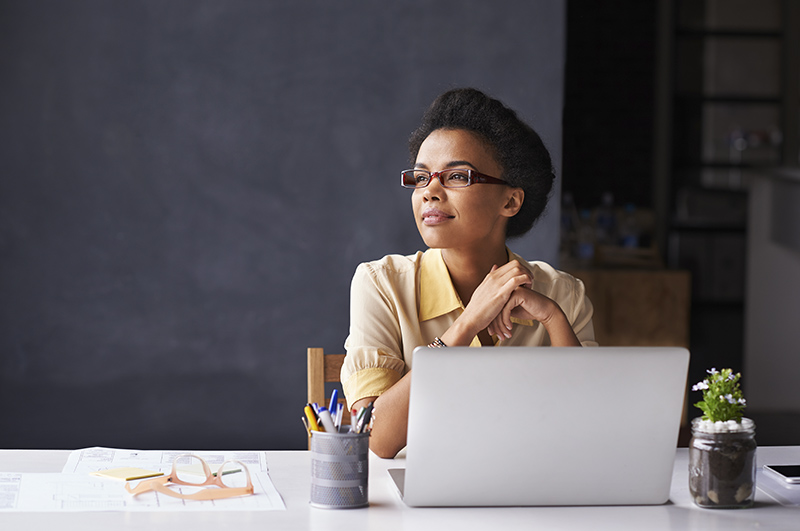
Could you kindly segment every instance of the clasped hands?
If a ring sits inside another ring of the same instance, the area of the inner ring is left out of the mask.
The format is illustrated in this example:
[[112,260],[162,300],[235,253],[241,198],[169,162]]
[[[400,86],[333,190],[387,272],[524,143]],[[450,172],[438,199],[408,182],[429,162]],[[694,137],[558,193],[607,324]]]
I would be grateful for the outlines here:
[[512,318],[542,322],[546,328],[550,320],[560,311],[560,307],[551,299],[531,289],[533,282],[532,273],[515,259],[501,266],[494,266],[474,292],[461,317],[468,320],[478,331],[486,329],[489,334],[505,339],[511,338]]

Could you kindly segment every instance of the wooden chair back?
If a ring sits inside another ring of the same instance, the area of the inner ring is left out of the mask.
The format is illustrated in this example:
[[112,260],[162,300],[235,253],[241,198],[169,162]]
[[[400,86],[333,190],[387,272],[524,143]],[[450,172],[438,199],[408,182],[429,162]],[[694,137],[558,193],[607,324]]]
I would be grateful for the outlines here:
[[[330,396],[326,396],[325,383],[338,383],[340,379],[340,371],[344,362],[345,354],[325,354],[323,348],[312,348],[307,348],[308,380],[307,389],[308,393],[307,398],[308,403],[316,403],[327,406]],[[337,402],[344,404],[344,410],[342,420],[342,427],[350,424],[350,413],[344,396],[341,392]]]

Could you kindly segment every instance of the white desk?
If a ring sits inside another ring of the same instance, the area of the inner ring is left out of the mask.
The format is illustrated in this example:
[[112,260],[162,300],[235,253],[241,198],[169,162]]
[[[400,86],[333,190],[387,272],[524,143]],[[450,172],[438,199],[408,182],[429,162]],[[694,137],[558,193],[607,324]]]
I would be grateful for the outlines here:
[[[704,510],[692,505],[688,491],[687,472],[688,450],[679,448],[676,456],[670,503],[660,506],[606,507],[571,507],[414,509],[405,506],[398,496],[386,470],[405,466],[403,459],[385,460],[370,455],[370,508],[354,510],[324,510],[309,507],[310,469],[309,453],[304,451],[267,451],[270,474],[287,507],[287,511],[226,513],[132,513],[118,512],[96,513],[0,513],[0,529],[31,531],[43,529],[76,530],[142,529],[243,530],[255,529],[264,530],[310,529],[352,531],[370,529],[385,531],[405,529],[415,531],[451,529],[462,531],[496,529],[555,530],[699,530],[722,529],[729,531],[748,529],[800,530],[800,508],[781,506],[759,491],[754,508],[743,510]],[[0,472],[60,472],[70,452],[62,450],[0,450]],[[757,450],[758,463],[800,463],[800,446],[788,447],[762,447]]]

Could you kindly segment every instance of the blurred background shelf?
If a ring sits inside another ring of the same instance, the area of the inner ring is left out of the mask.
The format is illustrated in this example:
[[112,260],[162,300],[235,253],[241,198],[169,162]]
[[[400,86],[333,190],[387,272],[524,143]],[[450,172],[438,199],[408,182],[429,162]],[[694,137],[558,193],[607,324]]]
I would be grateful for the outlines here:
[[[785,167],[800,167],[800,2],[793,0],[624,0],[609,10],[590,0],[569,0],[568,9],[562,188],[582,220],[595,219],[606,195],[613,197],[615,208],[632,203],[638,212],[652,212],[652,227],[634,255],[607,253],[599,242],[585,253],[563,253],[564,269],[587,277],[587,286],[601,302],[606,295],[596,292],[595,282],[614,282],[595,269],[677,270],[688,273],[688,340],[692,353],[689,381],[699,381],[710,366],[744,369],[748,358],[763,370],[749,370],[742,382],[746,393],[753,391],[753,405],[765,422],[792,417],[779,411],[782,407],[800,411],[800,399],[767,383],[765,374],[779,372],[784,365],[792,367],[794,355],[777,345],[773,361],[763,364],[765,334],[756,334],[762,346],[745,338],[746,318],[765,295],[752,285],[752,265],[769,261],[769,267],[797,262],[797,251],[770,242],[765,250],[761,240],[772,238],[770,230],[754,224],[754,219],[766,224],[773,216],[768,206],[765,177]],[[764,318],[755,328],[786,338],[786,327],[779,331]],[[587,238],[578,236],[561,242],[580,251]],[[769,292],[783,307],[794,308],[787,294]],[[791,240],[792,230],[772,222],[781,240]],[[783,272],[767,268],[766,278],[774,284]],[[785,430],[789,439],[770,439],[772,443],[790,444],[792,430]],[[599,322],[598,337],[610,332]],[[800,211],[800,204],[779,195]],[[764,196],[754,203],[754,189]],[[773,189],[785,186],[773,181]]]

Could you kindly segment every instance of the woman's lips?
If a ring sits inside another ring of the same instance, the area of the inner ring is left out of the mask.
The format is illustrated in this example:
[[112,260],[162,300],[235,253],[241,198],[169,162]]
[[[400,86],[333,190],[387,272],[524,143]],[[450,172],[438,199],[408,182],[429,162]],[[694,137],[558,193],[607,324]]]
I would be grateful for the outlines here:
[[422,220],[425,225],[434,225],[442,223],[455,217],[437,209],[429,209],[424,211],[422,215]]

